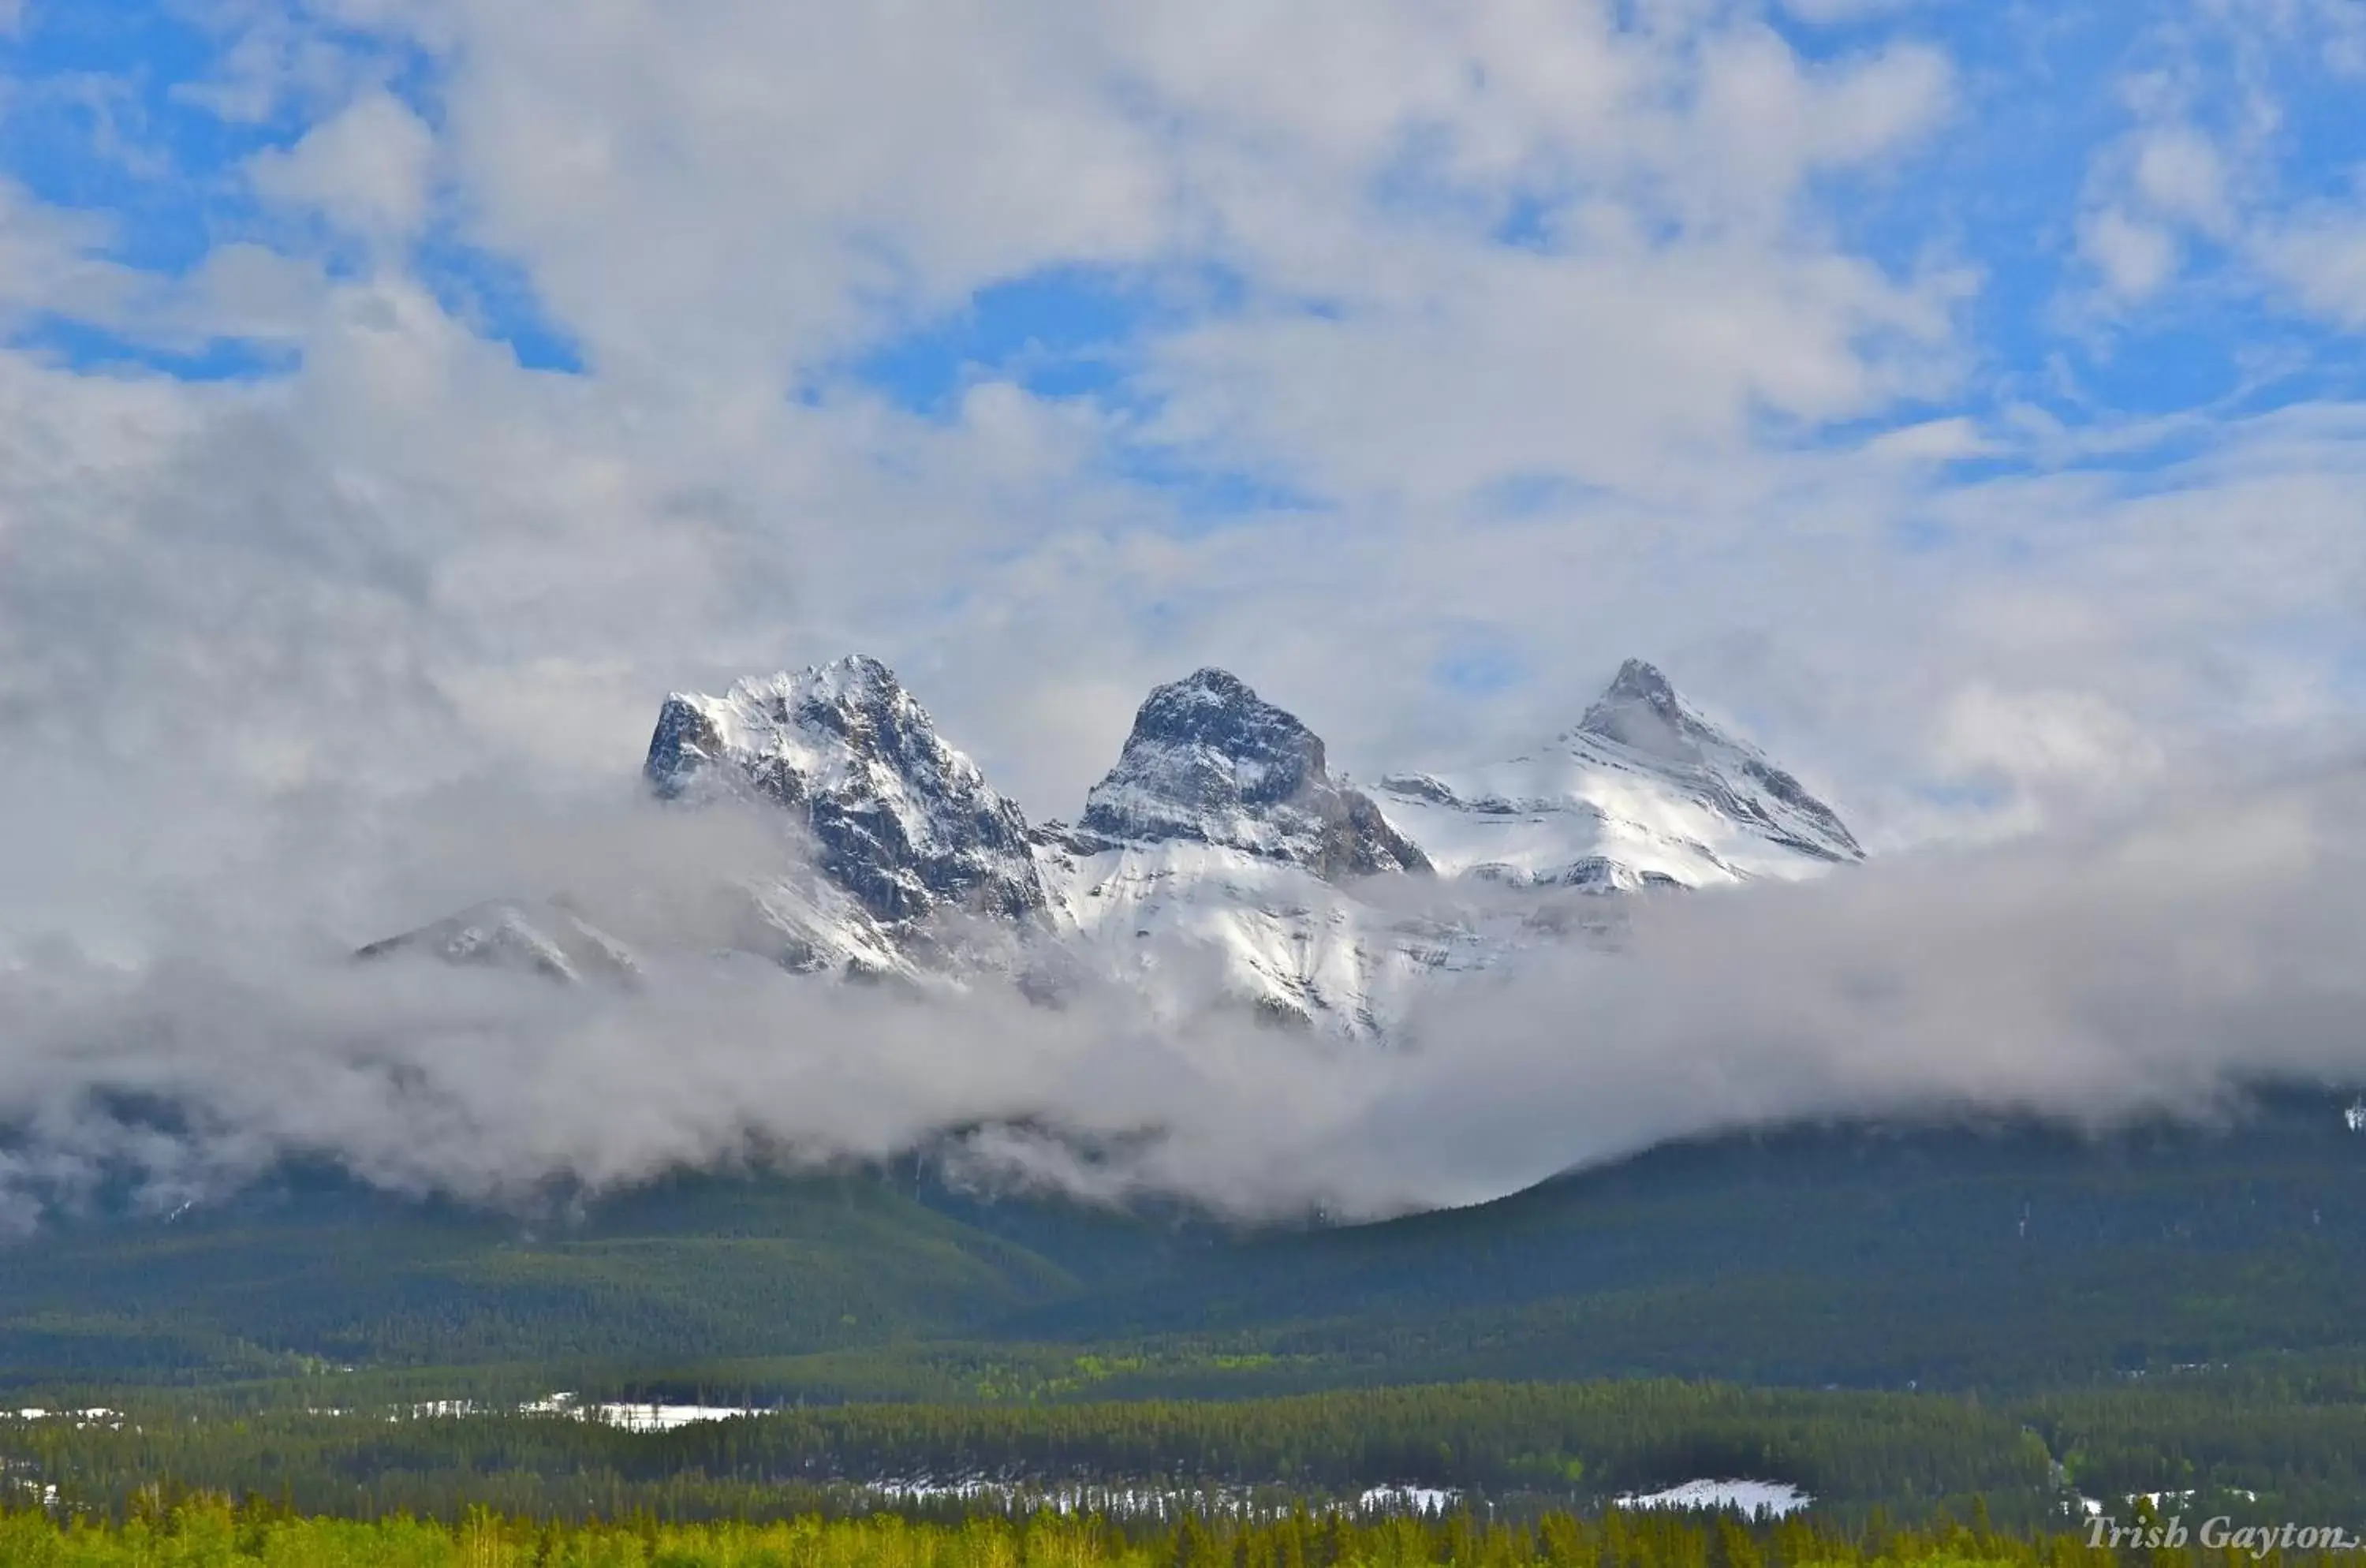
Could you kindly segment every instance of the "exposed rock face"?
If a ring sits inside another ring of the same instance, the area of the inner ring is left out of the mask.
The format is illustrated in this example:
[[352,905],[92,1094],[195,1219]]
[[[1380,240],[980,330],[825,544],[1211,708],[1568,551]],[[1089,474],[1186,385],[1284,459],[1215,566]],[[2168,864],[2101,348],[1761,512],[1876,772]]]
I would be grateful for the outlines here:
[[882,922],[911,922],[945,906],[1018,919],[1037,916],[1045,905],[1022,814],[986,784],[974,761],[941,740],[930,717],[880,660],[858,654],[796,673],[736,682],[723,697],[677,694],[667,698],[644,767],[651,784],[668,799],[715,790],[752,794],[797,813],[811,827],[824,871]]
[[1332,779],[1327,770],[1324,742],[1293,716],[1258,697],[1245,683],[1222,670],[1202,669],[1184,680],[1155,689],[1140,709],[1117,766],[1090,793],[1079,827],[1109,840],[1147,843],[1188,840],[1296,864],[1331,881],[1392,872],[1430,870],[1421,850],[1393,828],[1369,797]]

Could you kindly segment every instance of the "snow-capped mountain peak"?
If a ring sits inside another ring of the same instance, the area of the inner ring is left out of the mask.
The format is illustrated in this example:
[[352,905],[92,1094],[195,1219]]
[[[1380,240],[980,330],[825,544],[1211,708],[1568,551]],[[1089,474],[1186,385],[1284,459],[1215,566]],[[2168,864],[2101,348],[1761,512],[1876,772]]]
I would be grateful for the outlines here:
[[1086,833],[1113,840],[1151,843],[1185,840],[1298,865],[1327,879],[1430,868],[1420,850],[1391,826],[1369,797],[1330,776],[1324,742],[1296,716],[1259,697],[1246,683],[1222,670],[1206,669],[1154,690],[1141,706],[1116,767],[1090,792],[1080,825]]
[[1034,916],[1046,901],[1031,859],[1027,825],[1017,807],[989,787],[974,761],[941,739],[930,716],[881,660],[858,654],[799,671],[737,682],[724,696],[672,694],[662,707],[644,768],[659,795],[672,799],[713,790],[755,795],[797,813],[811,827],[823,869],[880,921],[911,921],[947,905],[1013,918]]
[[1573,728],[1534,750],[1500,763],[1452,773],[1391,775],[1380,784],[1391,812],[1444,869],[1517,883],[1619,891],[1654,886],[1697,886],[1763,877],[1793,878],[1864,856],[1837,814],[1749,743],[1730,736],[1685,702],[1657,667],[1629,659]]
[[1835,862],[1863,859],[1863,852],[1838,815],[1750,744],[1729,736],[1684,701],[1656,666],[1631,658],[1581,720],[1577,731],[1692,774],[1691,782],[1707,788],[1718,808],[1759,827],[1801,853]]
[[1724,738],[1683,702],[1664,675],[1654,665],[1631,658],[1624,662],[1611,683],[1584,714],[1577,728],[1582,731],[1628,747],[1639,752],[1678,761],[1697,762],[1702,760],[1704,743],[1715,745]]
[[1205,669],[1154,690],[1141,706],[1115,768],[1091,791],[1076,831],[1042,834],[1040,862],[1058,927],[1098,971],[1131,980],[1161,1010],[1202,1007],[1218,995],[1273,1019],[1370,1037],[1384,1034],[1411,988],[1440,962],[1436,944],[1398,931],[1398,921],[1363,900],[1359,879],[1431,869],[1425,856],[1363,795],[1329,773],[1324,742],[1307,726],[1223,670]]

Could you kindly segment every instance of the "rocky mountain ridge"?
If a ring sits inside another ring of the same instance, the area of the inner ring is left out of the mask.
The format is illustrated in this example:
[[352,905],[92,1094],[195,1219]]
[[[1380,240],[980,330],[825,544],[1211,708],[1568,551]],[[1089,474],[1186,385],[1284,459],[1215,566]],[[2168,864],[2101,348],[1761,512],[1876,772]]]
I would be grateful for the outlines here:
[[1153,843],[1182,839],[1296,865],[1327,880],[1431,869],[1426,857],[1391,826],[1369,796],[1331,777],[1324,742],[1292,715],[1266,702],[1235,676],[1212,667],[1154,690],[1140,709],[1117,765],[1089,794],[1079,827],[1107,840]]
[[910,921],[949,906],[1019,919],[1040,914],[1047,903],[1032,863],[1027,823],[1017,807],[989,787],[975,763],[939,737],[932,719],[882,661],[858,654],[800,672],[738,682],[721,697],[672,693],[661,708],[643,772],[659,796],[675,800],[719,792],[763,798],[801,817],[818,844],[821,867],[880,921]]
[[1680,697],[1656,667],[1630,659],[1574,728],[1516,757],[1473,769],[1384,776],[1380,787],[1385,808],[1444,871],[1524,886],[1626,892],[1654,886],[1697,887],[1763,878],[1793,879],[1864,859],[1864,852],[1836,813],[1752,746],[1721,730]]
[[[1046,975],[1090,976],[1131,988],[1162,1014],[1186,1013],[1219,998],[1273,1020],[1377,1041],[1391,1039],[1425,987],[1605,923],[1537,900],[1813,875],[1863,856],[1839,816],[1749,744],[1718,730],[1650,665],[1630,660],[1575,727],[1521,757],[1473,770],[1387,774],[1372,795],[1331,773],[1320,736],[1229,672],[1209,668],[1153,690],[1076,825],[1030,825],[880,660],[859,654],[800,671],[738,682],[723,696],[671,694],[661,707],[643,771],[659,798],[686,805],[730,797],[780,811],[809,843],[809,869],[749,876],[742,931],[729,945],[795,970],[963,984],[989,971],[1037,990]],[[632,956],[570,912],[501,904],[373,946],[371,953],[422,950],[572,978]]]

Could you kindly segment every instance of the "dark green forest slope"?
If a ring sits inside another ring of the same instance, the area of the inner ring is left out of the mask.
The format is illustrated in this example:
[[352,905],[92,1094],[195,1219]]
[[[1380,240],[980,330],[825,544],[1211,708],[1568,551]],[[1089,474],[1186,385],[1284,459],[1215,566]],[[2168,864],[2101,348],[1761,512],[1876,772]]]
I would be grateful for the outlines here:
[[2150,1126],[2096,1139],[2028,1124],[1800,1128],[1677,1145],[1484,1205],[1369,1225],[1245,1234],[1176,1214],[1117,1215],[1062,1202],[965,1195],[913,1171],[796,1179],[691,1176],[583,1206],[555,1200],[526,1214],[491,1214],[375,1193],[322,1172],[290,1172],[231,1201],[173,1217],[82,1217],[0,1252],[0,1385],[17,1389],[247,1380],[354,1368],[366,1376],[467,1370],[477,1383],[734,1389],[777,1397],[968,1398],[1236,1394],[1450,1379],[1678,1375],[1812,1386],[2021,1388],[2272,1353],[2366,1349],[2366,1137],[2347,1125],[2348,1096],[2283,1091],[2222,1128]]

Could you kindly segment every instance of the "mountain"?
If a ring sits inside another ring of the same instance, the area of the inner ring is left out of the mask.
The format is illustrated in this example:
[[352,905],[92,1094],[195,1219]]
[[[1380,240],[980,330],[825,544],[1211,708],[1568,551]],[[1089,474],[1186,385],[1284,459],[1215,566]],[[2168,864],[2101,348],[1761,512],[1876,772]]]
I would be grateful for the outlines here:
[[1039,863],[1059,930],[1090,954],[1097,968],[1143,989],[1163,1011],[1182,1010],[1212,992],[1246,1005],[1269,1021],[1298,1025],[1326,1023],[1351,1035],[1381,1035],[1423,979],[1452,956],[1456,934],[1433,921],[1395,918],[1356,896],[1359,879],[1430,873],[1430,863],[1368,796],[1331,776],[1323,741],[1302,723],[1224,671],[1206,669],[1154,691],[1141,707],[1117,764],[1092,791],[1075,831],[1050,823],[1039,837]]
[[1863,851],[1836,813],[1748,743],[1724,733],[1682,699],[1657,668],[1631,659],[1574,728],[1508,761],[1465,771],[1391,774],[1380,785],[1386,812],[1425,848],[1440,870],[1528,886],[1564,886],[1594,891],[1629,891],[1656,886],[1698,887],[1764,877],[1798,878],[1864,859]]
[[1142,706],[1116,766],[1089,795],[1080,825],[1087,833],[1142,844],[1189,840],[1298,865],[1328,881],[1382,873],[1431,869],[1421,851],[1393,829],[1369,797],[1335,781],[1327,772],[1324,744],[1294,716],[1263,700],[1241,680],[1222,670],[1203,669],[1182,681],[1155,688]]
[[628,986],[641,978],[641,965],[625,943],[589,923],[561,901],[546,900],[533,904],[494,899],[416,930],[365,946],[356,956],[373,960],[416,953],[451,963],[532,973],[569,983],[592,981]]
[[1617,892],[1812,875],[1864,857],[1838,816],[1748,743],[1725,734],[1683,700],[1655,667],[1630,660],[1572,729],[1513,761],[1459,773],[1385,775],[1379,802],[1328,772],[1324,745],[1306,726],[1225,671],[1209,669],[1154,691],[1141,707],[1117,765],[1091,793],[1076,830],[1046,827],[1039,863],[1057,925],[1098,951],[1100,964],[1166,1003],[1161,982],[1215,987],[1273,1019],[1380,1041],[1396,1037],[1410,1005],[1428,988],[1460,973],[1497,966],[1527,949],[1604,929],[1609,912],[1474,897],[1474,884],[1504,885],[1536,895]]
[[[757,954],[791,970],[960,986],[996,976],[1048,1000],[1091,978],[1132,989],[1166,1020],[1233,1005],[1276,1022],[1372,1041],[1394,1041],[1414,1000],[1445,978],[1500,965],[1525,950],[1606,929],[1616,906],[1565,897],[1809,875],[1863,857],[1839,817],[1755,749],[1711,725],[1650,665],[1631,660],[1572,729],[1510,761],[1469,770],[1384,775],[1377,798],[1333,773],[1320,735],[1229,672],[1207,668],[1152,691],[1076,824],[1030,825],[880,660],[858,654],[797,672],[738,681],[722,696],[674,693],[662,705],[643,768],[653,791],[667,801],[751,800],[775,812],[811,852],[740,876],[727,951]],[[501,904],[372,947],[482,960],[498,955],[562,979],[580,979],[592,960],[571,914]]]
[[1017,807],[988,787],[974,761],[941,740],[930,716],[880,660],[858,655],[796,673],[736,682],[723,697],[673,694],[661,709],[643,771],[659,795],[673,800],[714,791],[752,795],[788,809],[813,832],[821,868],[881,922],[910,922],[949,907],[1022,920],[1042,913],[1046,898],[1034,867],[1025,819]]

